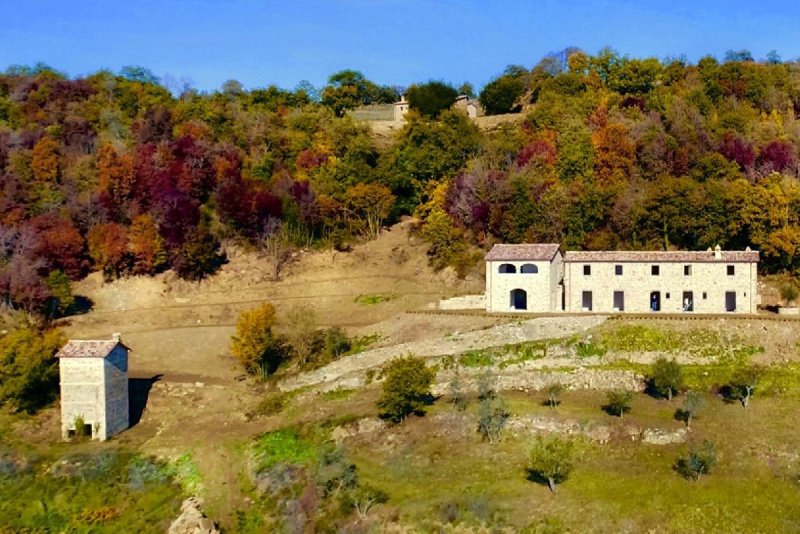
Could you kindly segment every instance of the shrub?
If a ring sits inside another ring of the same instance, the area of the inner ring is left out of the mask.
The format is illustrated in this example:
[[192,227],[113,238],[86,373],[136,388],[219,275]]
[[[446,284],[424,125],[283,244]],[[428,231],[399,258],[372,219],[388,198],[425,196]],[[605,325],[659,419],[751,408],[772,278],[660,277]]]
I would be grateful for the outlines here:
[[325,331],[325,353],[332,359],[336,359],[350,350],[352,345],[351,341],[342,329],[338,327],[332,327]]
[[276,322],[275,311],[271,304],[266,303],[259,307],[243,312],[238,319],[236,330],[236,334],[232,339],[231,351],[248,373],[253,374],[260,374],[262,379],[273,373],[285,359],[285,351],[282,341],[272,332]]
[[499,440],[500,433],[510,414],[507,409],[505,402],[500,398],[495,396],[484,398],[480,403],[478,407],[478,423],[477,428],[479,433],[483,439],[493,443]]
[[692,480],[698,480],[700,476],[710,474],[717,462],[717,454],[715,446],[712,442],[706,440],[699,446],[693,446],[688,450],[686,455],[678,459],[674,468],[682,477]]
[[607,404],[603,407],[607,412],[613,415],[616,415],[622,418],[626,412],[630,411],[632,401],[635,394],[631,391],[618,389],[608,392],[607,397]]
[[797,285],[794,281],[788,281],[779,287],[780,296],[784,301],[784,305],[788,307],[800,296],[800,291]]
[[537,435],[535,444],[531,451],[528,470],[530,479],[539,482],[545,482],[554,494],[556,490],[556,485],[566,480],[574,468],[575,456],[575,443],[570,440],[565,440],[555,435],[547,436]]
[[273,392],[265,395],[259,402],[256,408],[255,412],[257,415],[270,416],[279,414],[284,408],[286,404],[286,396],[280,392]]
[[411,413],[424,414],[424,407],[431,402],[432,398],[430,389],[435,376],[434,371],[426,367],[423,359],[409,355],[409,356],[392,360],[384,370],[385,380],[378,406],[381,411],[381,416],[396,423],[400,422]]
[[551,409],[555,409],[560,403],[559,399],[560,395],[565,389],[563,385],[559,383],[553,383],[548,385],[545,391],[546,391],[548,395],[547,404]]
[[673,359],[669,360],[662,357],[657,359],[653,366],[649,380],[652,391],[661,396],[666,397],[671,402],[673,395],[677,394],[684,385],[684,379],[681,366]]

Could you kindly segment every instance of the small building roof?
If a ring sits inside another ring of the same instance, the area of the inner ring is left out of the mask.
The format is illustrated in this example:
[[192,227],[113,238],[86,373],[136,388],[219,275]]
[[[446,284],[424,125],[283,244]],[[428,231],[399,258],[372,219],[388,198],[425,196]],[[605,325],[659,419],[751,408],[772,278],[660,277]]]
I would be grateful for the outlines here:
[[119,344],[127,351],[131,350],[118,339],[109,339],[107,340],[69,340],[67,344],[56,354],[56,358],[106,358]]
[[551,261],[559,251],[560,247],[559,244],[495,244],[489,252],[485,256],[485,261]]
[[715,251],[710,250],[706,251],[567,251],[564,255],[564,262],[582,262],[586,263],[597,262],[624,262],[667,263],[671,262],[684,263],[757,263],[759,259],[759,252],[750,250],[740,251],[719,251],[719,258],[715,257]]

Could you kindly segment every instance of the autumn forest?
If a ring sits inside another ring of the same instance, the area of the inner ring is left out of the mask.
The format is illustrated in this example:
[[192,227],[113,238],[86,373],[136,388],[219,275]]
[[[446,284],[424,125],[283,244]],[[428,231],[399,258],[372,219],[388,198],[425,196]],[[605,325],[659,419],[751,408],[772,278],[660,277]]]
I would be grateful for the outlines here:
[[531,69],[513,65],[484,87],[478,97],[487,114],[516,114],[519,118],[485,130],[450,106],[458,93],[472,90],[432,81],[408,88],[412,111],[390,143],[378,143],[367,124],[354,121],[348,111],[367,104],[394,102],[403,90],[375,85],[357,70],[337,73],[319,90],[305,83],[290,91],[275,87],[247,90],[233,80],[211,94],[188,89],[170,92],[145,68],[131,68],[73,79],[46,66],[8,68],[0,77],[0,296],[7,305],[56,317],[69,304],[69,283],[96,269],[111,278],[173,269],[180,277],[195,280],[208,276],[224,263],[226,242],[265,248],[279,240],[289,248],[330,247],[346,250],[353,241],[373,238],[383,225],[410,214],[419,219],[419,233],[429,244],[431,265],[463,273],[479,265],[482,251],[496,242],[557,242],[576,249],[704,249],[718,244],[729,249],[760,249],[764,272],[795,271],[800,265],[800,159],[800,64],[774,58],[756,62],[744,51],[719,60],[707,56],[693,65],[682,59],[634,59],[605,50],[593,55],[572,49],[546,57]]

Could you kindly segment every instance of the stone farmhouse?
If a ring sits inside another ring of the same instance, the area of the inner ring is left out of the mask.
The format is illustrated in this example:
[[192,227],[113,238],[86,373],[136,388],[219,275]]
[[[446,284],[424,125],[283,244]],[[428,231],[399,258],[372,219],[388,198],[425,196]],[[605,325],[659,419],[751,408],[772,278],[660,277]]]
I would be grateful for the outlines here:
[[563,255],[558,244],[527,244],[515,245],[501,244],[493,247],[486,255],[486,281],[485,304],[487,312],[572,313],[683,313],[718,314],[724,313],[755,314],[759,300],[757,285],[757,269],[759,253],[748,248],[744,251],[723,251],[718,247],[704,251],[566,251]]
[[[55,355],[59,360],[61,400],[61,418],[62,438],[67,439],[77,433],[89,435],[94,439],[105,440],[129,427],[128,348],[121,342],[119,334],[115,334],[110,340],[71,340]],[[78,419],[83,419],[84,428],[75,428]]]

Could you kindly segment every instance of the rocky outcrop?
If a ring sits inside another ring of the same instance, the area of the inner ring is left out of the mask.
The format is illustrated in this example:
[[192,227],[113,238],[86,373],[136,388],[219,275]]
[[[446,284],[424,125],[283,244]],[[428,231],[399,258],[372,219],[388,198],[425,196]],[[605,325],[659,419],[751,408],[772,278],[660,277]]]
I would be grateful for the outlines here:
[[182,502],[180,515],[173,521],[168,530],[168,534],[219,534],[215,524],[212,520],[206,517],[201,508],[202,502],[198,497],[190,497]]

